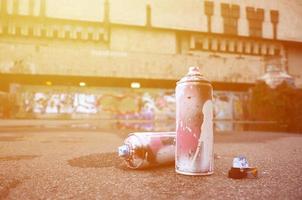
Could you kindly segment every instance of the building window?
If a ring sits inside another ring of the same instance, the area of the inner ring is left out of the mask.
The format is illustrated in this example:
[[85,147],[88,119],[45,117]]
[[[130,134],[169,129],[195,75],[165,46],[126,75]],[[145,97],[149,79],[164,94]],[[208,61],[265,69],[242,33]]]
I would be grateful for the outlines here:
[[29,27],[28,30],[28,35],[29,37],[33,37],[34,35],[34,31],[32,27]]
[[233,35],[237,35],[238,33],[238,20],[240,16],[240,9],[239,5],[233,5],[222,3],[221,6],[221,14],[223,18],[223,25],[224,33],[226,34]]
[[15,30],[15,35],[20,36],[21,34],[21,27],[17,26]]
[[73,35],[73,39],[78,40],[82,40],[82,32],[77,30],[74,30]]
[[59,31],[55,29],[54,31],[53,29],[53,38],[58,38],[59,36]]
[[88,40],[93,40],[93,34],[94,33],[90,32],[88,34]]
[[42,30],[41,28],[41,37],[47,37],[47,31],[44,27]]
[[281,50],[279,48],[275,48],[274,51],[274,55],[276,56],[280,56],[281,54]]
[[72,39],[71,31],[67,30],[66,32],[65,30],[65,38],[69,40],[70,39]]
[[264,9],[259,8],[257,9],[256,9],[252,7],[248,7],[246,8],[248,23],[249,21],[249,35],[252,37],[262,37],[263,31],[262,25],[264,20]]

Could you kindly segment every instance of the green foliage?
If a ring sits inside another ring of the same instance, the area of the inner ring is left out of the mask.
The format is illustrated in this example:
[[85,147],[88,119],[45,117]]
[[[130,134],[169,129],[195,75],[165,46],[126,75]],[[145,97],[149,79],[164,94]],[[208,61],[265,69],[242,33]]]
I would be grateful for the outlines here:
[[286,124],[288,127],[288,131],[295,132],[302,132],[302,91],[292,87],[284,82],[276,88],[272,89],[263,82],[258,82],[254,88],[252,88],[250,102],[250,115],[251,119],[255,120],[266,121],[276,121],[282,124]]

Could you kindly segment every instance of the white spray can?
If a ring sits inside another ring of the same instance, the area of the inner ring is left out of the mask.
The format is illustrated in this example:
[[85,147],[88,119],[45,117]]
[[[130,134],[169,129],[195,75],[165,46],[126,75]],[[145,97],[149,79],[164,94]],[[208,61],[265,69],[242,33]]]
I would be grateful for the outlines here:
[[175,157],[175,132],[135,132],[137,133],[132,133],[128,135],[124,142],[122,146],[118,147],[118,155],[124,159],[128,167],[134,169],[139,169],[143,168],[150,167],[172,163],[174,163]]
[[213,108],[212,101],[213,91],[211,83],[203,77],[197,67],[190,67],[188,74],[177,83],[176,90],[176,143],[175,168],[177,173],[188,175],[208,175],[213,173],[214,165],[213,140]]

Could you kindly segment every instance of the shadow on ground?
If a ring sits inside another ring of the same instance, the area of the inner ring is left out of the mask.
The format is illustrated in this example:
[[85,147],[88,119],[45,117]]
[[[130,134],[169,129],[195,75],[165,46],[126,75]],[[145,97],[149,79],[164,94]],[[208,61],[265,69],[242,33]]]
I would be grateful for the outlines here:
[[0,157],[0,161],[12,161],[27,160],[31,160],[39,156],[37,155],[16,155],[12,156],[4,156]]
[[16,179],[9,180],[3,176],[0,175],[0,199],[3,199],[7,197],[10,191],[11,190],[15,188],[22,183],[20,180]]
[[[109,153],[92,154],[85,156],[78,157],[70,160],[68,160],[68,164],[73,167],[86,168],[97,168],[114,167],[123,170],[128,170],[132,171],[134,169],[129,169],[121,158],[119,158],[116,152],[111,152]],[[156,169],[171,168],[169,167],[174,166],[174,163],[167,163],[169,164],[158,166],[150,167],[143,169],[136,170],[138,171],[151,170],[155,168]]]
[[116,152],[111,152],[113,153],[106,153],[92,154],[71,159],[72,160],[68,160],[68,164],[73,167],[88,168],[95,168],[114,167],[121,167],[123,166],[123,162],[122,161],[118,156]]
[[0,142],[10,142],[19,141],[23,141],[24,140],[22,136],[0,136]]

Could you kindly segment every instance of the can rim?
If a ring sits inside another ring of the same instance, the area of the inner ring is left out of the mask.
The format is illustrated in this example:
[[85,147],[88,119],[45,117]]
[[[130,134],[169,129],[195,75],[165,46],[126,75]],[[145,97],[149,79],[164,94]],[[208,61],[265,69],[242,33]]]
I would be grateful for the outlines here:
[[177,84],[183,83],[186,82],[193,82],[208,83],[212,83],[203,75],[202,75],[198,67],[192,66],[191,68],[190,66],[188,73],[178,81],[177,80]]
[[194,79],[183,80],[183,78],[176,82],[177,85],[183,83],[191,82],[202,83],[206,83],[211,84],[211,82],[205,78],[204,79],[200,79],[192,80]]

